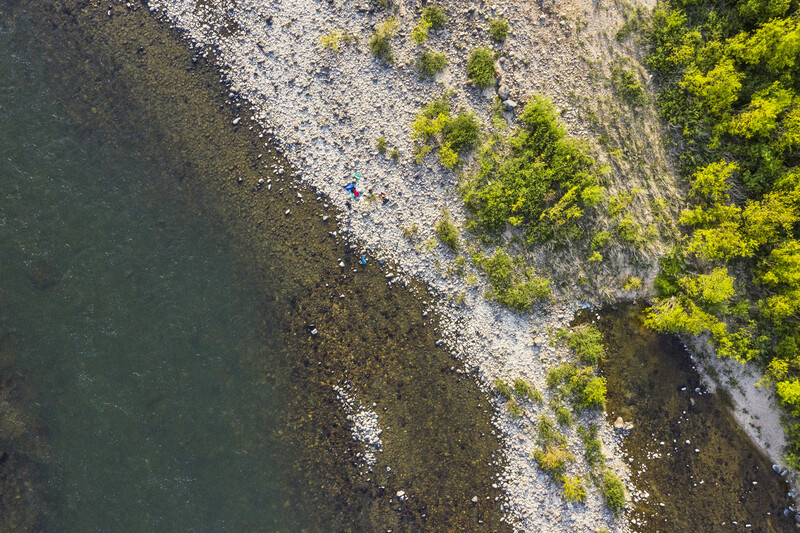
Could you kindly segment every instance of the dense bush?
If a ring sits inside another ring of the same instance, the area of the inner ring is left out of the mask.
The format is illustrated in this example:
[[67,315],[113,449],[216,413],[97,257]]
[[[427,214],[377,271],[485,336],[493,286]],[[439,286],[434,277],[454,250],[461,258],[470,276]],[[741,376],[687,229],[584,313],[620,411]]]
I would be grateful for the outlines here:
[[583,502],[586,496],[586,494],[582,480],[578,477],[567,476],[564,478],[563,491],[564,498],[568,501],[578,503]]
[[567,441],[563,434],[560,433],[555,423],[549,418],[543,416],[539,419],[537,444],[539,448],[534,453],[534,459],[542,470],[549,474],[555,481],[562,484],[566,480],[564,475],[567,465],[574,461],[574,457],[566,448]]
[[435,230],[436,234],[440,241],[448,247],[452,251],[456,251],[459,244],[459,240],[458,231],[446,212],[442,219],[437,224]]
[[393,63],[394,61],[390,39],[395,35],[396,29],[396,20],[390,17],[378,26],[369,43],[370,49],[373,55],[381,59],[387,63]]
[[767,368],[767,376],[790,413],[788,462],[800,468],[800,358],[787,342],[800,328],[800,186],[800,78],[799,74],[800,28],[795,1],[720,0],[711,7],[686,0],[677,0],[662,4],[654,11],[648,36],[652,46],[646,62],[657,75],[661,87],[657,100],[662,118],[680,133],[683,150],[678,163],[689,184],[689,205],[680,218],[687,235],[681,246],[664,258],[655,284],[660,296],[649,312],[648,324],[658,330],[708,336],[721,356],[740,360],[759,359]]
[[489,28],[490,37],[495,41],[500,42],[505,41],[509,32],[509,25],[507,21],[503,18],[498,18],[490,20],[490,30]]
[[505,144],[484,146],[479,155],[480,170],[461,191],[466,205],[474,215],[477,226],[491,232],[500,232],[508,225],[523,226],[530,241],[542,241],[555,237],[562,238],[575,237],[580,231],[578,223],[587,208],[594,206],[602,198],[603,190],[598,184],[594,162],[577,143],[567,138],[551,102],[535,96],[526,106],[519,120],[520,126]]
[[604,356],[605,352],[603,341],[603,335],[597,327],[593,324],[585,324],[580,326],[575,327],[570,330],[562,330],[558,332],[558,337],[564,340],[569,347],[576,353],[582,363],[591,366],[597,365],[600,359]]
[[592,367],[579,368],[569,363],[565,363],[554,368],[548,373],[546,380],[549,388],[559,388],[561,395],[571,400],[576,409],[600,409],[604,407],[607,389],[605,378],[596,376]]
[[514,310],[526,312],[530,310],[536,302],[548,300],[551,295],[550,291],[549,280],[537,276],[533,268],[527,267],[519,260],[515,260],[498,248],[493,255],[486,257],[475,257],[477,265],[486,273],[492,287],[489,296],[494,298],[501,304]]
[[601,488],[606,506],[617,514],[621,513],[625,506],[625,496],[624,487],[621,481],[616,475],[609,471],[606,471],[603,477],[603,481]]
[[447,18],[443,10],[436,6],[426,6],[422,12],[422,19],[429,23],[432,29],[440,29],[446,24]]
[[476,87],[483,89],[494,86],[495,82],[495,76],[494,57],[490,49],[484,48],[478,48],[473,51],[467,61],[467,73],[468,77]]
[[543,400],[541,395],[532,384],[520,378],[514,380],[513,389],[516,395],[522,399],[529,399],[540,404]]
[[439,157],[442,164],[450,168],[456,165],[458,161],[458,153],[468,150],[476,143],[480,129],[480,124],[474,114],[461,109],[455,117],[450,115],[449,93],[444,93],[440,98],[429,103],[416,117],[412,125],[412,139],[416,144],[418,162],[438,144],[440,150]]
[[445,54],[431,51],[424,51],[417,60],[416,66],[418,71],[425,77],[433,77],[434,75],[443,71],[448,63]]

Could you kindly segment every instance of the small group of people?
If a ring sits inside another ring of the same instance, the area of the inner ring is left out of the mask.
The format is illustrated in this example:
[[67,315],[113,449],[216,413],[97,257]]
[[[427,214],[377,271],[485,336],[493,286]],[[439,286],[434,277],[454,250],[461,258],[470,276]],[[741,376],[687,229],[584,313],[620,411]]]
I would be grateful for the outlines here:
[[[363,193],[357,189],[357,182],[361,177],[360,173],[355,173],[353,181],[344,186],[344,189],[348,191],[353,199],[359,198]],[[387,196],[382,192],[378,193],[378,197],[384,205],[389,201]],[[369,194],[373,194],[373,190],[369,189]],[[351,207],[348,201],[346,206]]]

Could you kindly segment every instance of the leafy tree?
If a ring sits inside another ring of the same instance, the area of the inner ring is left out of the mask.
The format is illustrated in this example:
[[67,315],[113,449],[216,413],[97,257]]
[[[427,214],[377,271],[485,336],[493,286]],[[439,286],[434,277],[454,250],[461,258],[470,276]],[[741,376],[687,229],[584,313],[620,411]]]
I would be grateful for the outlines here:
[[743,74],[737,71],[732,60],[723,60],[704,75],[696,68],[690,67],[680,85],[687,89],[699,99],[707,110],[713,115],[719,117],[728,113],[734,103],[738,98]]
[[729,200],[728,193],[728,183],[734,173],[739,167],[734,163],[730,163],[722,161],[709,164],[695,173],[689,196],[706,205],[715,205]]
[[687,276],[680,279],[679,283],[689,296],[711,306],[715,306],[728,301],[734,295],[734,280],[728,273],[727,268],[722,267],[713,269],[711,273],[694,276]]
[[730,54],[734,57],[750,65],[763,65],[768,73],[776,74],[793,68],[800,53],[800,30],[797,19],[791,18],[774,19],[765,23],[751,35],[743,32],[738,35],[728,43]]

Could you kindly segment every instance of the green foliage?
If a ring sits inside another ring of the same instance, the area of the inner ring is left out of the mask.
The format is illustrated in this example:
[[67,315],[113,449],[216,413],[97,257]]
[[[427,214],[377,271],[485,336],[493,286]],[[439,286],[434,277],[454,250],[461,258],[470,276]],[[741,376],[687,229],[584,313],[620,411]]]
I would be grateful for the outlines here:
[[329,34],[323,34],[319,39],[322,46],[323,50],[329,49],[339,53],[341,49],[342,44],[349,45],[356,41],[356,37],[347,31],[343,30],[330,30]]
[[421,18],[416,24],[413,29],[411,33],[413,42],[418,45],[427,40],[428,36],[428,32],[431,27],[431,23],[423,18]]
[[375,33],[371,38],[369,44],[372,54],[387,63],[393,63],[394,59],[390,40],[396,33],[397,22],[393,17],[389,17],[377,27]]
[[475,216],[475,221],[480,228],[492,232],[499,232],[509,225],[523,225],[530,241],[543,241],[554,237],[564,239],[574,237],[580,233],[579,222],[590,206],[597,202],[602,190],[598,185],[594,162],[580,145],[565,137],[565,132],[551,103],[541,97],[534,97],[529,101],[519,119],[520,125],[508,140],[483,146],[479,154],[479,173],[461,189],[466,206]]
[[604,474],[601,489],[606,506],[617,514],[621,513],[625,506],[625,494],[624,487],[621,481],[615,474],[607,470]]
[[563,494],[565,499],[570,502],[579,503],[585,501],[586,493],[582,481],[579,477],[565,476],[563,486]]
[[572,423],[572,414],[569,408],[565,405],[559,401],[555,401],[552,407],[556,415],[556,419],[559,425],[569,427]]
[[489,296],[495,298],[500,304],[517,311],[528,312],[536,302],[550,299],[550,291],[549,280],[538,276],[533,268],[526,267],[519,261],[515,261],[501,249],[497,249],[492,256],[477,258],[477,264],[487,275],[492,286]]
[[729,112],[733,104],[737,100],[742,84],[743,74],[736,70],[733,61],[727,60],[719,63],[712,69],[704,74],[697,68],[690,68],[686,73],[682,82],[681,86],[697,97],[703,108],[715,117],[721,117]]
[[426,6],[422,12],[422,19],[429,23],[432,29],[438,29],[443,28],[447,21],[447,17],[442,9],[436,6]]
[[574,461],[574,456],[566,450],[567,439],[558,431],[557,427],[553,421],[544,416],[540,418],[537,431],[538,435],[537,443],[539,447],[534,453],[534,459],[542,470],[552,476],[555,481],[563,484],[564,478],[564,473],[568,464]]
[[541,450],[534,451],[534,458],[538,465],[542,470],[550,475],[557,481],[562,482],[564,478],[564,473],[568,464],[574,461],[574,456],[569,452],[563,448],[555,446],[548,446]]
[[551,369],[546,378],[547,386],[552,389],[562,385],[561,393],[571,399],[576,409],[600,409],[604,407],[607,389],[606,388],[606,378],[595,376],[592,367],[577,368],[576,366],[566,363]]
[[682,0],[680,10],[663,3],[654,12],[650,30],[651,50],[646,61],[661,77],[661,92],[658,99],[661,114],[681,135],[680,169],[692,184],[688,194],[691,205],[680,216],[687,235],[678,249],[664,258],[655,284],[659,295],[646,320],[652,327],[662,330],[709,337],[719,356],[745,361],[760,356],[778,396],[787,408],[788,462],[800,460],[800,369],[793,332],[800,330],[800,278],[795,274],[800,267],[800,190],[796,167],[800,158],[800,103],[797,71],[800,54],[800,27],[796,4],[785,0],[740,0],[705,6]]
[[495,76],[494,57],[490,49],[484,48],[476,48],[470,55],[467,62],[467,73],[468,77],[477,88],[484,89],[495,85]]
[[591,243],[591,249],[594,251],[604,248],[609,243],[610,239],[610,233],[607,231],[598,231],[593,235]]
[[521,418],[524,414],[524,409],[518,404],[516,400],[512,398],[506,404],[509,411],[513,418]]
[[511,394],[512,390],[509,386],[503,379],[497,378],[493,384],[495,393],[507,401],[512,398]]
[[442,131],[445,143],[457,152],[460,152],[472,148],[477,142],[480,129],[480,124],[477,118],[473,113],[469,113],[462,109],[457,116],[445,122],[443,126]]
[[440,241],[448,247],[452,251],[456,251],[459,244],[459,238],[457,229],[450,219],[449,215],[446,211],[443,217],[437,224],[435,228],[436,234]]
[[591,366],[597,365],[601,358],[605,355],[604,340],[602,332],[593,324],[586,324],[577,326],[568,331],[562,330],[559,335],[576,354],[582,363]]
[[400,155],[399,150],[395,149],[393,149],[390,155],[391,159],[396,162],[397,161],[399,160]]
[[636,243],[639,238],[640,232],[640,227],[631,217],[624,217],[618,224],[615,229],[617,234],[621,240],[630,244]]
[[541,403],[543,399],[541,395],[532,384],[520,378],[516,378],[513,385],[513,390],[518,397],[522,399],[529,399],[537,403]]
[[629,276],[626,280],[625,284],[623,288],[627,291],[640,289],[642,285],[642,279],[638,277],[634,276]]
[[480,124],[474,114],[461,109],[455,117],[450,116],[449,93],[445,93],[440,98],[429,103],[416,117],[412,125],[412,140],[416,141],[417,163],[421,162],[422,158],[434,148],[434,144],[439,144],[439,158],[441,163],[448,168],[453,168],[458,162],[458,153],[471,149],[477,141],[480,130]]
[[584,456],[587,462],[593,469],[603,465],[606,457],[602,454],[602,444],[598,436],[597,426],[593,424],[587,428],[579,427],[577,431],[584,445]]
[[382,136],[377,139],[376,146],[377,144],[377,150],[382,153],[386,152],[387,146],[385,137]]
[[494,41],[498,42],[502,42],[506,39],[510,29],[507,21],[503,18],[498,18],[490,20],[490,25],[489,32],[490,36]]
[[643,106],[646,102],[646,98],[643,86],[634,73],[619,66],[615,65],[612,69],[611,76],[611,80],[617,93],[618,93],[624,102],[631,106],[636,107]]
[[432,77],[436,74],[442,72],[446,67],[448,62],[445,54],[431,51],[424,51],[419,57],[416,64],[418,70],[424,77]]

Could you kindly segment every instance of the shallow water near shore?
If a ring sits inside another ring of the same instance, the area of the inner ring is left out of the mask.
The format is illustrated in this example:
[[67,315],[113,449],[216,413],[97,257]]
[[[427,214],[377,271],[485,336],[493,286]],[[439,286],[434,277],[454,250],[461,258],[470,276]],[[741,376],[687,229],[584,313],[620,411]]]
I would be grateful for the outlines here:
[[[44,530],[144,531],[149,530],[232,531],[503,530],[498,490],[489,487],[500,466],[488,399],[443,348],[436,347],[436,320],[423,318],[425,291],[415,286],[419,299],[400,286],[390,287],[377,263],[362,268],[346,242],[328,235],[336,225],[320,221],[325,211],[311,190],[294,184],[285,161],[252,130],[230,126],[238,109],[229,101],[212,65],[186,48],[176,32],[156,22],[145,9],[103,8],[65,2],[0,2],[0,85],[0,190],[0,320],[13,347],[13,366],[22,376],[42,425],[36,435],[48,452],[37,459],[48,477],[39,508]],[[362,444],[355,442],[333,386],[346,386],[378,414],[384,446],[372,471],[364,464]],[[282,195],[255,186],[260,177],[269,178]],[[264,168],[273,165],[287,170],[286,175]]]
[[[723,393],[706,393],[689,354],[676,337],[656,333],[644,327],[642,318],[643,306],[630,304],[602,310],[597,325],[605,334],[609,354],[599,366],[608,381],[607,421],[612,425],[618,416],[635,425],[623,442],[623,450],[632,461],[633,480],[639,490],[649,492],[649,498],[633,505],[633,530],[646,532],[669,531],[753,531],[771,532],[795,530],[793,512],[784,517],[783,512],[792,502],[787,498],[788,484],[774,472],[769,461],[755,446],[736,423]],[[593,312],[587,310],[579,313],[578,322],[586,322],[595,318]]]

